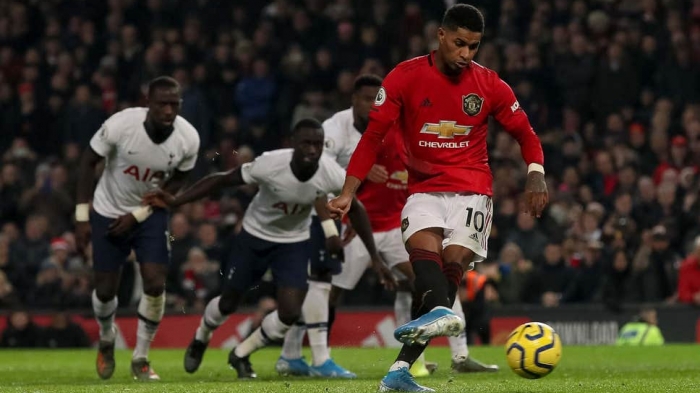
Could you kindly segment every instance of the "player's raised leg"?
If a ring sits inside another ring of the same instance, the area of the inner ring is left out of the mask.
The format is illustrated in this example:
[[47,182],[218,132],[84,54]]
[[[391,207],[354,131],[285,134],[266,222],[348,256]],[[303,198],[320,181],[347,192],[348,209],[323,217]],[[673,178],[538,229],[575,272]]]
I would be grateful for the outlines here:
[[[186,351],[184,361],[184,367],[187,373],[193,373],[197,371],[200,365],[207,347],[215,330],[226,321],[229,315],[235,312],[245,292],[257,279],[262,276],[267,268],[267,262],[264,258],[260,258],[257,254],[264,255],[266,250],[270,247],[270,243],[252,236],[244,228],[235,239],[225,271],[224,283],[221,295],[210,300],[206,307],[194,337]],[[240,363],[239,378],[252,378],[256,377],[249,363],[244,359]]]
[[[457,296],[458,287],[464,276],[464,271],[470,269],[473,263],[482,261],[487,256],[487,247],[491,224],[492,210],[492,203],[489,197],[482,195],[476,194],[472,195],[456,195],[449,197],[450,203],[459,213],[452,216],[447,224],[453,229],[446,241],[446,246],[443,252],[443,258],[445,262],[443,270],[448,280],[449,289],[455,313],[464,319],[464,315],[460,301]],[[485,365],[469,356],[465,332],[462,330],[460,336],[449,339],[452,352],[452,369],[459,372],[482,372],[497,371],[498,367],[494,365]]]
[[[455,286],[454,295],[450,296],[451,290],[445,282],[446,275],[454,268],[452,263],[443,267],[442,250],[443,229],[444,225],[439,217],[445,217],[440,211],[448,208],[441,204],[440,198],[425,194],[418,194],[406,204],[404,221],[408,223],[404,232],[410,255],[410,261],[415,275],[414,286],[414,302],[413,306],[418,312],[418,318],[397,328],[394,333],[397,340],[406,344],[425,344],[432,338],[439,336],[457,336],[464,328],[464,321],[456,315],[451,309],[457,291]],[[435,215],[412,216],[411,212],[418,208],[420,202],[432,205],[436,211]],[[416,227],[411,229],[411,224]],[[416,221],[414,225],[411,221]]]
[[309,248],[309,240],[301,242],[278,244],[269,256],[270,266],[273,276],[278,288],[277,294],[278,310],[265,316],[260,327],[255,331],[244,341],[229,353],[229,364],[238,370],[237,364],[248,359],[252,353],[272,342],[282,340],[289,329],[299,319],[302,312],[302,305],[307,293],[307,265],[310,253]]
[[[442,223],[439,218],[442,214],[437,214],[433,217],[425,215],[422,221],[414,219],[414,224],[410,223],[410,216],[402,226],[404,236],[408,238],[407,244],[414,275],[414,288],[412,306],[413,312],[418,318],[399,327],[395,332],[396,338],[405,343],[396,360],[380,384],[379,391],[418,391],[429,392],[433,390],[416,383],[409,371],[410,368],[423,352],[431,338],[441,335],[457,335],[464,327],[464,322],[448,308],[450,304],[447,286],[442,270],[442,260],[441,256],[443,235]],[[411,212],[411,200],[403,210],[407,213]],[[434,205],[436,209],[440,209],[440,205]]]

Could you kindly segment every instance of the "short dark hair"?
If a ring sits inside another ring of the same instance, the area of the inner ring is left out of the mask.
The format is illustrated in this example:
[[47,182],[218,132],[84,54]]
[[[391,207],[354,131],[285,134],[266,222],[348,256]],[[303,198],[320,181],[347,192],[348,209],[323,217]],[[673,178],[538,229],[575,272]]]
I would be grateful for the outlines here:
[[357,77],[354,82],[354,92],[358,92],[361,88],[366,86],[377,87],[382,87],[382,78],[377,75],[373,74],[362,74]]
[[442,23],[442,27],[453,31],[462,28],[472,31],[472,32],[483,33],[485,25],[483,14],[474,6],[466,4],[455,4],[446,11],[443,17]]
[[322,129],[322,125],[318,120],[311,118],[305,118],[300,120],[296,123],[292,129],[292,134],[294,135],[299,131],[302,129],[306,128],[315,129]]
[[173,88],[180,89],[180,84],[173,78],[169,76],[160,76],[150,81],[148,85],[148,95],[150,96],[156,89],[163,88]]

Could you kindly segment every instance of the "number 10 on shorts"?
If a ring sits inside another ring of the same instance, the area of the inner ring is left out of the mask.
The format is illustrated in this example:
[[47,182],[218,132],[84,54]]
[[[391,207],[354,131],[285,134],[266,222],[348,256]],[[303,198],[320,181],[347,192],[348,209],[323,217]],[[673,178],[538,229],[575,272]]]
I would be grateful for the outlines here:
[[466,208],[467,213],[465,225],[468,228],[474,225],[474,229],[478,232],[483,232],[484,227],[485,223],[485,216],[483,212],[479,211],[474,212],[473,206]]

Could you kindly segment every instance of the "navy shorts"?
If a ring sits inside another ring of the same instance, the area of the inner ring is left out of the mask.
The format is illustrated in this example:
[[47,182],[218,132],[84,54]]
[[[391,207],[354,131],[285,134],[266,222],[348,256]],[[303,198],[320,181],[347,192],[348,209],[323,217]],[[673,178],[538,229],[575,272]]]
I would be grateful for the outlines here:
[[[326,238],[318,216],[313,216],[310,228],[310,237],[312,254],[311,256],[310,273],[317,275],[321,275],[329,273],[333,275],[339,274],[342,270],[342,261],[338,258],[333,258],[326,252]],[[340,223],[336,220],[336,224],[339,234],[341,230]]]
[[235,238],[225,271],[224,289],[232,289],[243,293],[259,282],[267,270],[271,270],[274,282],[277,288],[287,287],[303,289],[307,289],[307,271],[310,255],[309,240],[292,243],[277,243],[261,239],[250,234],[243,229]]
[[90,221],[92,233],[91,237],[93,250],[93,270],[101,272],[117,272],[126,261],[133,248],[139,263],[148,263],[169,264],[170,258],[170,242],[168,228],[169,213],[163,209],[154,209],[153,214],[141,223],[136,224],[130,233],[123,237],[111,237],[107,234],[109,226],[115,219],[105,217],[91,210]]

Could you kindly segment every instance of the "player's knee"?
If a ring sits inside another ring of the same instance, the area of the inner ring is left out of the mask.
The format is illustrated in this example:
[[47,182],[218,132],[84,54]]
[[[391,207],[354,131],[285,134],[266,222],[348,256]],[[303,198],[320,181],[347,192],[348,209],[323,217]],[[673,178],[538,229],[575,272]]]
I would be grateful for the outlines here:
[[290,309],[286,310],[282,308],[278,309],[278,316],[281,322],[286,325],[292,325],[300,319],[301,315],[301,306],[298,310]]
[[147,296],[157,297],[164,293],[165,289],[165,283],[163,279],[144,279],[143,284],[143,291]]
[[238,300],[233,296],[224,292],[220,297],[219,302],[219,310],[222,315],[229,315],[235,312],[237,308],[238,304]]
[[443,262],[445,265],[453,263],[461,264],[464,270],[467,270],[470,264],[473,260],[476,254],[470,249],[460,246],[449,246],[443,251],[442,256]]
[[95,294],[98,300],[103,303],[106,303],[112,300],[116,297],[116,288],[109,288],[109,286],[104,286],[100,287],[96,286],[95,290]]
[[319,282],[330,283],[332,280],[332,275],[330,271],[326,270],[322,271],[310,272],[308,279],[311,281],[315,281]]
[[114,279],[113,277],[102,274],[96,274],[94,278],[95,294],[98,300],[104,303],[110,301],[116,297],[117,293],[118,285],[117,287],[118,280]]

